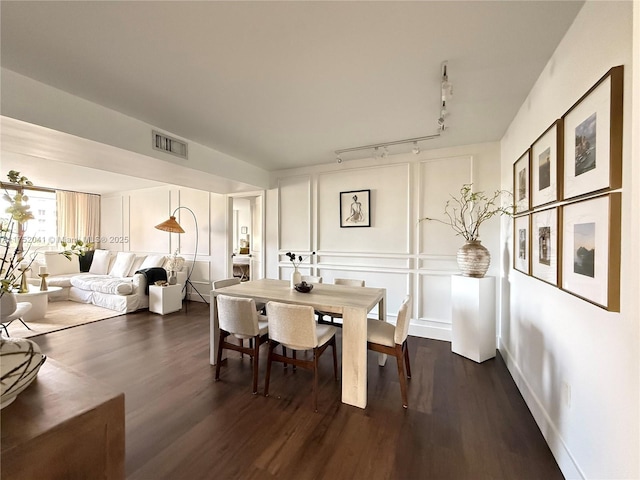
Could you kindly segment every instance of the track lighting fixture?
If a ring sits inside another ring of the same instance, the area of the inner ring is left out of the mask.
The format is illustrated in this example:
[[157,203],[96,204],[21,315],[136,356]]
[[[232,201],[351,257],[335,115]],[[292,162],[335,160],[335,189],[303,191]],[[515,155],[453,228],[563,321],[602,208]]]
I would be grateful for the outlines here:
[[[391,146],[413,143],[412,152],[416,155],[421,152],[418,142],[434,139],[439,137],[446,129],[446,119],[449,114],[447,107],[447,103],[453,95],[453,86],[449,80],[448,71],[448,62],[444,61],[441,65],[441,74],[439,108],[439,116],[437,120],[437,133],[420,137],[411,138],[394,141],[335,150],[336,159],[337,163],[343,163],[342,154],[357,151],[374,149],[373,158],[386,158],[389,154],[388,147]],[[379,151],[382,147],[382,152]]]

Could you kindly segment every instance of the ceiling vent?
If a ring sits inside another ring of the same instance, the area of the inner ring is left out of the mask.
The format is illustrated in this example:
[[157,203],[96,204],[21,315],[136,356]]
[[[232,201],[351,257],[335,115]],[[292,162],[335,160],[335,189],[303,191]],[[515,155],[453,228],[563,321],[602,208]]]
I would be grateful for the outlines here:
[[152,133],[152,145],[154,149],[177,156],[182,158],[187,159],[188,148],[186,142],[177,139],[153,130]]

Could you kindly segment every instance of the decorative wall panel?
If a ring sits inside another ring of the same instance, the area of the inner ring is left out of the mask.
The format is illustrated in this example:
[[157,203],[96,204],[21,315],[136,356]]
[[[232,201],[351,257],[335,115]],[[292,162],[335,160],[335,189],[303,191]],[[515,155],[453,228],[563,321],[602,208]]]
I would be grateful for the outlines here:
[[279,185],[279,249],[291,251],[308,251],[312,248],[310,243],[311,237],[311,181],[309,176],[280,179]]

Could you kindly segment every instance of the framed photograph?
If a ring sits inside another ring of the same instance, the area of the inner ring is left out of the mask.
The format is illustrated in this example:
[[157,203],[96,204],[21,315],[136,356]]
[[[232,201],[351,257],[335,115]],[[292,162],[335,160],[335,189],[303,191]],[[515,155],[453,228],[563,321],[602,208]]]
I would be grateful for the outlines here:
[[247,234],[248,232],[248,227],[246,226],[242,226],[241,229],[241,234]]
[[558,211],[556,207],[536,212],[532,214],[531,223],[531,272],[532,276],[556,286],[558,277],[558,248],[559,244],[558,225]]
[[557,173],[562,171],[563,147],[563,124],[562,120],[557,120],[535,141],[531,148],[531,206],[534,208],[557,201],[561,198],[560,192],[560,188],[563,183],[558,180],[562,177]]
[[620,312],[620,258],[621,196],[619,192],[572,203],[562,206],[561,263],[561,288],[566,291],[610,311]]
[[340,226],[344,228],[349,227],[371,227],[370,206],[370,189],[353,191],[340,192]]
[[514,247],[513,251],[514,261],[514,269],[529,275],[530,273],[530,215],[525,215],[514,218]]
[[513,177],[514,209],[515,213],[521,213],[530,210],[530,150],[528,150],[514,163],[513,170]]
[[623,65],[613,68],[601,79],[563,116],[564,128],[564,150],[563,199],[571,199],[590,193],[620,188],[622,179],[622,120],[623,98]]

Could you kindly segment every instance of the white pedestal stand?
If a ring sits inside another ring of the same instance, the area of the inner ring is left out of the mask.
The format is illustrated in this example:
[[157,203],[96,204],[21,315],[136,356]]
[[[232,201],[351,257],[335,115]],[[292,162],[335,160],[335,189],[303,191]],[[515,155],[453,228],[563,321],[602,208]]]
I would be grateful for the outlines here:
[[466,357],[479,363],[496,356],[496,323],[495,306],[496,300],[495,277],[476,278],[453,275],[452,280],[452,352]]

